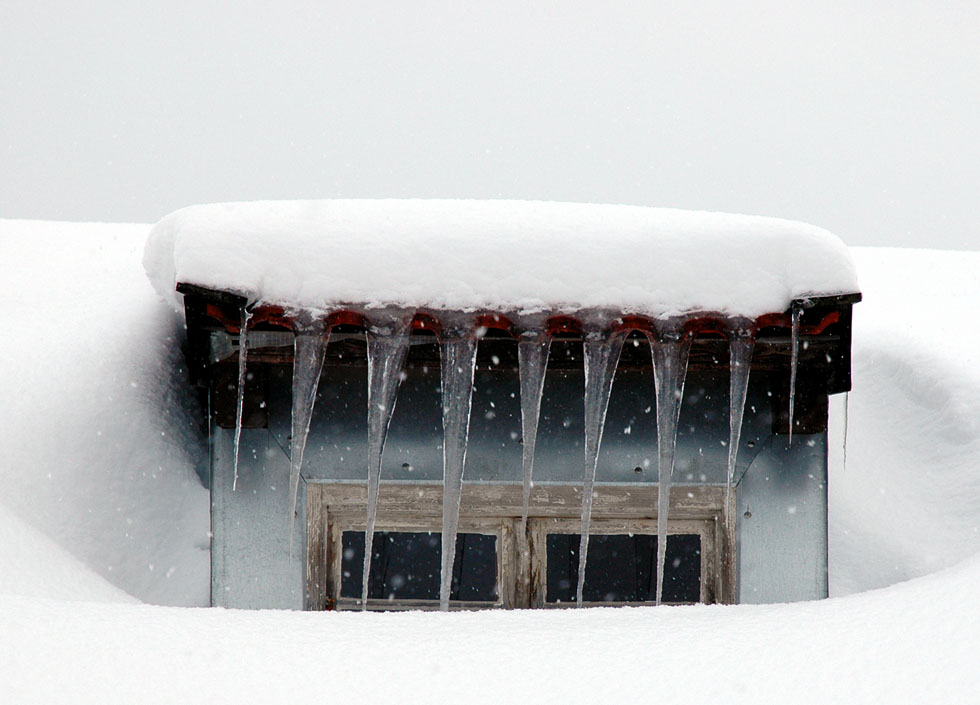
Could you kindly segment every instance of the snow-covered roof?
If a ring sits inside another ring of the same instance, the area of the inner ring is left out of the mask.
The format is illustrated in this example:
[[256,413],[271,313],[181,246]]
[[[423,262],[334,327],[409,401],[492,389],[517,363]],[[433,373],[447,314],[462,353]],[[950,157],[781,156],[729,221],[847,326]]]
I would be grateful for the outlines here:
[[659,318],[697,310],[751,316],[786,310],[794,299],[856,292],[859,284],[848,248],[834,234],[810,225],[772,218],[632,206],[512,201],[442,200],[323,200],[232,203],[191,206],[168,215],[151,230],[143,263],[158,292],[180,304],[174,289],[178,282],[238,293],[259,302],[320,311],[348,304],[368,308],[394,305],[436,310],[485,310],[522,312],[609,309]]

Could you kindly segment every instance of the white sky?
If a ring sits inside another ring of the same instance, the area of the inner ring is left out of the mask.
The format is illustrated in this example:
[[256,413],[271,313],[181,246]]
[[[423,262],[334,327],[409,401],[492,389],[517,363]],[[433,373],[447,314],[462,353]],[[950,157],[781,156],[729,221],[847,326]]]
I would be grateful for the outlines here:
[[980,2],[722,2],[646,3],[580,2],[278,2],[48,2],[12,0],[0,6],[0,217],[153,222],[170,210],[196,202],[307,197],[497,197],[627,203],[755,213],[806,220],[833,230],[849,243],[980,249]]

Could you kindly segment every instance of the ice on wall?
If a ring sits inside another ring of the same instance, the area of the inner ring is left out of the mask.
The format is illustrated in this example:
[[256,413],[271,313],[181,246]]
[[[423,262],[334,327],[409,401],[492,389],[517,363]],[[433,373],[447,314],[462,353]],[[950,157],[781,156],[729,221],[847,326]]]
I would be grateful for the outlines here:
[[411,335],[410,317],[395,317],[385,325],[377,325],[367,328],[368,402],[367,418],[368,434],[367,485],[367,508],[364,555],[362,571],[361,609],[367,609],[373,552],[374,533],[377,518],[383,456],[389,425],[393,414],[409,348]]
[[729,425],[728,464],[726,478],[726,493],[725,506],[728,506],[733,485],[749,381],[751,370],[751,364],[755,342],[751,331],[744,322],[735,321],[731,324],[728,332],[729,344]]
[[551,343],[551,337],[538,329],[522,332],[518,348],[522,440],[522,473],[523,477],[522,500],[522,512],[519,536],[525,555],[528,551],[527,540],[527,524],[530,496],[533,480],[533,467],[541,405]]
[[665,563],[668,534],[670,495],[674,465],[678,426],[686,379],[689,353],[693,338],[680,329],[671,331],[650,340],[653,362],[656,393],[658,459],[657,558],[657,573],[656,604],[661,605],[665,574]]
[[170,214],[152,229],[143,263],[157,290],[180,306],[173,290],[177,281],[239,292],[254,300],[317,309],[346,304],[472,310],[529,311],[604,308],[659,317],[701,309],[750,316],[784,311],[794,298],[857,292],[856,273],[848,250],[834,235],[814,226],[773,218],[628,206],[509,201],[395,200],[263,201],[259,202],[192,206]]
[[[290,553],[293,549],[293,537],[295,528],[299,487],[304,456],[327,346],[327,340],[322,329],[313,325],[312,330],[300,332],[295,336],[292,385],[291,429],[290,438],[289,509],[288,519],[290,527],[289,540]],[[236,471],[239,451],[239,435],[241,431],[241,404],[244,381],[240,373],[239,380],[239,403],[236,421],[234,452]],[[246,349],[241,345],[241,355]],[[245,358],[240,356],[240,363]]]
[[233,447],[233,488],[237,489],[239,473],[239,456],[243,417],[244,402],[247,374],[248,342],[248,331],[251,315],[246,307],[242,305],[239,339],[239,344],[236,410]]
[[441,343],[441,388],[444,437],[443,446],[443,513],[441,545],[440,610],[447,612],[451,595],[452,575],[455,558],[463,479],[472,406],[472,393],[476,362],[477,340],[462,336],[457,332]]
[[578,571],[577,576],[576,603],[580,608],[583,604],[584,588],[587,576],[587,559],[597,463],[613,382],[625,339],[625,333],[619,332],[607,335],[597,331],[588,331],[583,342],[584,388],[584,472]]

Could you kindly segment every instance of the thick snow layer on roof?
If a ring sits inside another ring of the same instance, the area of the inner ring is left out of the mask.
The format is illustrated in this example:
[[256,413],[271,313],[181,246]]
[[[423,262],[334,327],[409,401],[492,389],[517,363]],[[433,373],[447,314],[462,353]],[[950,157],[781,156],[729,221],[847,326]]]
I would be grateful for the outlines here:
[[443,310],[552,311],[605,308],[660,317],[692,311],[714,311],[752,316],[786,310],[794,298],[857,292],[858,283],[849,251],[837,237],[814,226],[772,218],[630,206],[508,201],[393,200],[328,200],[235,203],[193,206],[171,213],[151,230],[143,262],[158,292],[171,298],[177,281],[240,293],[255,301],[319,310],[345,304],[372,307],[395,305]]

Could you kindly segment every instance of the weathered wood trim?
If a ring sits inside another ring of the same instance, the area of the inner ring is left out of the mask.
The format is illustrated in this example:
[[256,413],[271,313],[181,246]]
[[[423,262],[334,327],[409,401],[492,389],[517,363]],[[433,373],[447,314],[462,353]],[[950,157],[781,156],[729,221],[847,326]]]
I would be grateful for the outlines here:
[[533,584],[538,568],[531,560],[532,551],[531,540],[531,529],[533,525],[530,518],[522,530],[520,517],[511,521],[516,539],[515,551],[512,560],[512,573],[514,577],[514,598],[510,606],[515,608],[533,606],[534,594]]
[[[389,482],[381,485],[379,496],[378,517],[441,516],[443,488],[438,484]],[[593,510],[594,517],[657,518],[657,485],[599,485],[594,489]],[[499,516],[520,516],[522,509],[522,486],[515,484],[463,484],[460,517]],[[581,516],[582,488],[577,486],[538,483],[531,490],[528,517],[556,516],[577,517]],[[708,518],[722,512],[726,488],[713,486],[674,486],[671,496],[671,518]],[[321,500],[327,504],[330,512],[365,511],[367,491],[364,483],[318,483]]]
[[[683,534],[696,534],[700,536],[701,548],[700,602],[707,604],[715,603],[720,590],[720,558],[717,551],[716,522],[714,518],[698,519],[669,519],[668,535]],[[540,572],[535,576],[536,582],[533,589],[535,607],[554,608],[568,607],[571,603],[546,603],[547,535],[556,533],[579,534],[581,527],[580,520],[552,517],[537,519],[533,522],[533,542],[540,558]],[[653,535],[657,533],[656,519],[596,519],[594,515],[590,527],[590,535],[621,534],[639,533]],[[620,604],[655,604],[652,602],[639,603],[597,602],[584,602],[590,606],[614,606]]]
[[802,308],[809,308],[817,306],[832,306],[849,305],[861,302],[863,297],[860,292],[854,292],[835,295],[806,297],[799,298],[794,300],[793,306],[798,306]]
[[198,285],[182,282],[178,282],[175,287],[176,291],[186,296],[198,297],[206,301],[212,301],[216,303],[239,307],[244,306],[248,300],[247,296],[230,291],[220,290]]
[[324,610],[329,608],[328,575],[328,547],[326,506],[321,495],[322,484],[307,483],[307,561],[306,610]]
[[[532,488],[527,533],[521,542],[522,486],[513,484],[463,484],[459,530],[494,534],[498,540],[498,600],[494,603],[452,603],[453,609],[472,609],[492,606],[512,608],[569,606],[546,603],[546,537],[548,532],[577,533],[580,527],[582,489],[576,486],[539,484]],[[309,483],[307,487],[308,509],[308,609],[360,609],[359,599],[340,598],[342,531],[365,529],[367,489],[363,483]],[[672,489],[669,533],[698,533],[702,540],[701,601],[734,603],[737,562],[735,558],[735,490],[725,506],[725,487],[680,485]],[[597,485],[593,502],[592,533],[656,533],[658,487],[652,486]],[[442,485],[392,482],[381,485],[376,530],[431,530],[442,525]],[[396,604],[371,599],[368,609],[434,609],[439,605],[430,601],[400,601]]]
[[737,597],[736,593],[737,579],[737,515],[736,488],[732,487],[728,502],[724,509],[724,520],[719,528],[720,534],[719,545],[721,549],[721,568],[719,594],[719,601],[724,604],[735,604]]
[[[507,519],[494,519],[482,517],[469,519],[460,518],[458,533],[481,533],[495,536],[497,540],[497,564],[498,594],[496,602],[451,601],[452,608],[468,609],[511,606],[514,600],[514,573],[512,567],[503,565],[514,553],[513,532]],[[360,598],[341,597],[340,592],[342,563],[341,558],[342,535],[346,531],[366,531],[366,517],[363,511],[358,513],[342,512],[332,512],[330,516],[330,552],[332,556],[329,566],[332,589],[330,596],[333,607],[339,610],[361,609]],[[425,531],[433,529],[433,522],[425,517],[383,518],[379,516],[375,528],[376,532],[387,531]],[[399,600],[396,604],[383,599],[369,599],[367,603],[368,610],[377,609],[390,610],[394,608],[417,609],[439,609],[438,600]]]

